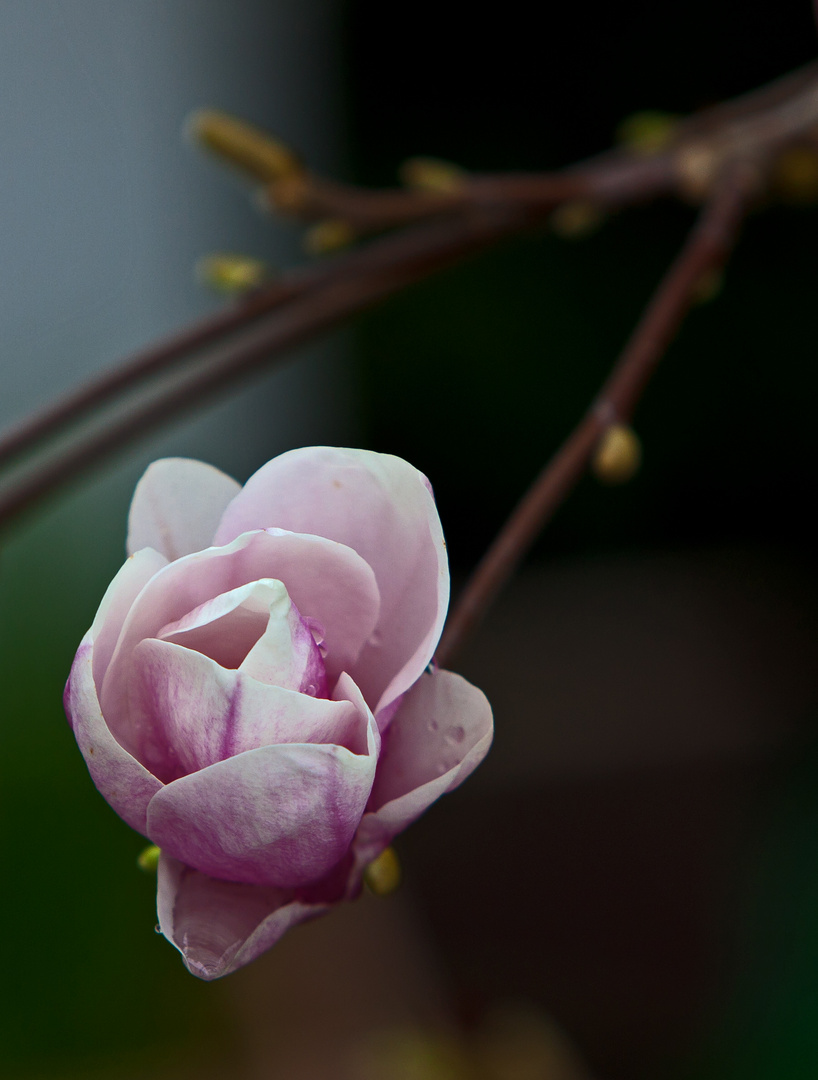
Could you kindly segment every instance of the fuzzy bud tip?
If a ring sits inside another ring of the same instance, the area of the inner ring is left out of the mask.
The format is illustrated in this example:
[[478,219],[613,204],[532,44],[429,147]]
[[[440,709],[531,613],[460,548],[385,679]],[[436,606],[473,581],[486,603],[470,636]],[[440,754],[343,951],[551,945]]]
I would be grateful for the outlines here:
[[395,849],[388,846],[380,855],[366,866],[363,875],[364,882],[370,891],[377,896],[387,896],[397,889],[401,880],[401,868]]
[[196,277],[203,284],[216,291],[231,295],[240,294],[259,287],[267,276],[265,264],[260,260],[242,255],[222,253],[216,253],[204,257],[196,263]]
[[636,112],[625,118],[619,125],[616,132],[616,139],[619,144],[640,156],[648,157],[660,153],[670,145],[675,135],[678,124],[678,117],[672,114],[655,110]]
[[189,136],[197,143],[260,183],[271,183],[304,170],[300,160],[290,147],[252,125],[223,112],[212,110],[199,110],[189,117],[186,127]]
[[155,845],[148,845],[138,856],[136,861],[139,868],[146,873],[155,873],[157,869],[161,851],[159,847]]
[[348,247],[356,240],[356,232],[350,223],[342,219],[326,219],[315,224],[306,231],[304,238],[304,249],[310,254],[318,255],[331,253]]
[[641,464],[642,453],[640,440],[631,428],[622,424],[612,424],[604,431],[592,460],[592,469],[597,479],[606,484],[615,485],[627,482],[635,475]]
[[466,171],[456,164],[431,157],[414,157],[404,161],[399,170],[400,181],[408,188],[440,194],[458,194],[463,190],[467,177]]

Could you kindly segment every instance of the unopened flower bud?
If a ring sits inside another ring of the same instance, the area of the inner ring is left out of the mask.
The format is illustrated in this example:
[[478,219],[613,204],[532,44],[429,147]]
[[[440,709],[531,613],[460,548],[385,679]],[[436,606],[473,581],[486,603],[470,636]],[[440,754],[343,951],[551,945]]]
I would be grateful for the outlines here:
[[350,223],[343,219],[326,219],[315,224],[306,231],[303,242],[304,248],[309,254],[327,254],[349,246],[356,240],[356,232]]
[[270,183],[303,170],[302,162],[290,147],[252,125],[222,112],[214,110],[198,110],[188,119],[187,131],[197,142],[230,164],[249,175],[252,179],[265,183]]
[[159,847],[155,845],[148,845],[139,855],[136,860],[139,868],[146,873],[155,873],[157,869],[161,851]]
[[811,146],[802,145],[791,147],[783,152],[776,162],[772,175],[772,183],[777,194],[786,201],[798,203],[811,203],[818,202],[818,149]]
[[402,183],[409,188],[444,194],[456,194],[462,191],[467,178],[467,172],[458,165],[443,160],[427,157],[414,157],[406,160],[400,167],[399,174]]
[[230,294],[238,294],[259,287],[267,276],[265,264],[257,259],[242,255],[220,253],[206,256],[197,262],[196,275],[199,281],[211,288],[220,292]]
[[669,146],[675,135],[679,120],[677,116],[665,112],[650,110],[635,113],[625,118],[619,125],[616,132],[616,141],[639,156],[652,156],[661,152]]
[[597,478],[604,483],[614,485],[624,483],[631,479],[639,469],[642,455],[640,439],[631,428],[623,424],[611,424],[603,434],[592,460],[592,469]]
[[707,197],[718,174],[723,165],[723,155],[707,143],[699,143],[686,146],[676,156],[676,166],[679,188],[683,197],[693,202],[700,202]]
[[702,304],[710,302],[720,294],[724,283],[724,274],[722,268],[712,268],[703,273],[694,288],[692,296],[693,302],[697,304]]
[[600,207],[591,202],[580,200],[574,200],[562,204],[555,209],[549,220],[552,230],[563,239],[581,239],[593,233],[600,225],[604,219],[604,215]]
[[363,875],[363,880],[371,892],[378,896],[387,896],[398,888],[401,878],[401,868],[395,849],[387,846],[380,855],[366,866]]

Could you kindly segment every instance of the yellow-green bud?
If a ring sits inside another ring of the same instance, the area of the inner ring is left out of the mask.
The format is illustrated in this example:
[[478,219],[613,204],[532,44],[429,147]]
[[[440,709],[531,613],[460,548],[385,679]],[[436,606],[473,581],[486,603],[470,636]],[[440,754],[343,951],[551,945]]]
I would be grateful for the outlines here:
[[157,845],[148,845],[138,856],[136,861],[139,868],[146,873],[155,873],[157,869],[161,850]]
[[327,219],[317,223],[309,228],[304,235],[304,249],[310,254],[327,254],[350,246],[356,240],[356,232],[350,223],[342,219]]
[[371,892],[378,896],[385,896],[390,894],[398,888],[401,878],[401,867],[395,850],[391,847],[387,847],[379,856],[367,865],[363,873],[364,882]]
[[402,183],[407,187],[442,194],[457,194],[462,190],[467,178],[467,172],[458,165],[439,159],[428,157],[414,157],[406,160],[400,167],[399,174]]
[[270,183],[303,170],[303,166],[299,158],[290,147],[252,125],[223,112],[212,110],[199,110],[190,116],[186,129],[197,142],[225,161],[262,183]]
[[242,293],[260,286],[267,276],[265,264],[257,259],[242,255],[219,253],[203,257],[196,265],[196,276],[204,284],[217,291],[230,294]]
[[775,164],[772,175],[772,182],[775,190],[784,201],[805,204],[818,202],[818,148],[805,145],[789,147],[780,155]]
[[641,463],[642,452],[639,438],[631,428],[623,424],[611,424],[603,434],[592,460],[592,469],[597,478],[604,483],[614,485],[624,483],[631,479],[637,472]]
[[625,118],[619,125],[616,132],[616,141],[639,156],[652,156],[661,152],[669,146],[675,135],[679,120],[677,116],[669,113],[653,110],[648,110],[635,113]]
[[699,304],[708,303],[717,297],[723,288],[724,280],[724,274],[721,268],[713,268],[702,274],[693,291],[693,302]]
[[600,207],[588,201],[576,200],[563,203],[554,210],[549,220],[552,230],[563,239],[580,239],[593,233],[601,224],[604,219],[604,215]]

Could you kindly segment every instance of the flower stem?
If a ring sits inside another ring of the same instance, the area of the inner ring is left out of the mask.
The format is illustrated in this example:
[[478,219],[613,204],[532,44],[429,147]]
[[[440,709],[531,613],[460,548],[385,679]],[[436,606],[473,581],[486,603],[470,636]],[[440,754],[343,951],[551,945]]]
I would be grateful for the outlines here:
[[603,433],[611,424],[628,422],[663,354],[677,332],[696,295],[697,287],[707,272],[724,265],[737,238],[740,226],[758,189],[759,173],[752,165],[742,165],[728,171],[713,190],[683,248],[666,273],[602,389],[579,424],[546,465],[512,513],[468,581],[450,615],[435,658],[440,665],[448,667],[487,613],[494,599],[520,563],[543,528],[585,472]]

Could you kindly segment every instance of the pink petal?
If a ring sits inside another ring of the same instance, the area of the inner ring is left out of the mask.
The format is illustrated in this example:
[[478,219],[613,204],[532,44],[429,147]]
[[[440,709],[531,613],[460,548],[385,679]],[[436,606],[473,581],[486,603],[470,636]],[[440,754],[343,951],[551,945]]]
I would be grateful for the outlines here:
[[[377,702],[378,712],[412,685],[429,662],[440,635],[448,604],[449,575],[442,529],[428,482],[422,474],[400,458],[365,451],[320,447],[295,450],[274,459],[253,475],[228,507],[216,533],[216,543],[226,543],[249,529],[271,526],[328,537],[354,549],[373,568],[382,600],[378,626],[356,665],[348,668],[369,702]],[[303,615],[309,613],[289,589]]]
[[[367,753],[358,755],[341,746],[296,744],[265,746],[216,763],[200,771],[178,779],[157,793],[148,807],[148,833],[153,842],[183,863],[216,878],[286,888],[305,886],[322,878],[345,855],[371,792],[379,746],[377,727],[371,714],[360,718],[367,728]],[[355,699],[347,678],[339,680],[338,694]]]
[[159,862],[157,906],[160,928],[163,934],[180,952],[189,971],[201,979],[209,981],[230,973],[250,962],[273,945],[291,927],[326,911],[331,905],[325,902],[312,903],[295,899],[292,892],[274,888],[217,880],[190,868],[163,853]]
[[73,664],[65,692],[65,705],[67,716],[94,783],[101,794],[125,822],[139,832],[146,834],[146,811],[151,798],[162,788],[161,783],[124,749],[120,745],[111,734],[101,712],[93,676],[94,643],[90,631],[81,644]]
[[372,571],[354,551],[324,538],[275,531],[246,533],[227,546],[194,553],[165,566],[146,586],[132,605],[104,680],[100,700],[111,731],[124,743],[128,743],[130,726],[127,704],[128,673],[134,648],[142,639],[154,637],[168,626],[217,596],[261,579],[274,578],[283,582],[302,616],[317,620],[323,628],[327,650],[326,667],[328,676],[335,678],[353,662],[374,627],[378,611],[378,595]]
[[458,675],[445,671],[424,674],[406,695],[388,731],[369,805],[356,837],[355,847],[359,867],[372,859],[400,832],[423,813],[437,798],[458,786],[483,760],[491,744],[493,730],[492,709],[483,693]]
[[282,582],[267,578],[245,585],[205,602],[181,619],[167,625],[156,634],[157,638],[174,642],[206,655],[225,668],[238,668],[260,681],[294,690],[308,690],[314,696],[326,696],[326,678],[323,661],[313,636],[292,603]]
[[127,551],[132,553],[148,546],[162,553],[171,561],[211,545],[216,528],[225,508],[241,489],[237,482],[213,466],[194,460],[179,458],[169,458],[152,462],[136,486],[129,513]]
[[106,590],[88,634],[94,645],[94,676],[97,687],[100,688],[125,620],[137,596],[154,575],[168,563],[165,557],[153,550],[148,548],[131,555],[120,569]]
[[260,682],[241,671],[225,669],[205,655],[166,641],[146,638],[134,649],[130,683],[131,753],[165,783],[259,747],[283,743],[336,744],[358,755],[367,753],[366,713],[350,700],[326,700]]

